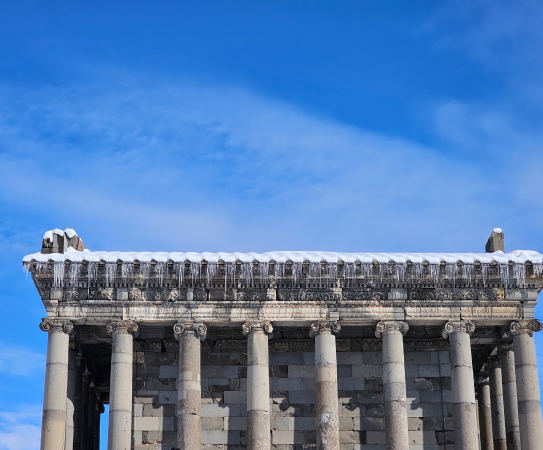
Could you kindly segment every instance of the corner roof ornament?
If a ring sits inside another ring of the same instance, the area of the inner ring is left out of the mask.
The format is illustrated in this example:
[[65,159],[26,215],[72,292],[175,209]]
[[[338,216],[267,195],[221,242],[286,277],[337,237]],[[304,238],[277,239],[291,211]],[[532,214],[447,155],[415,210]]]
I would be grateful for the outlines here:
[[485,247],[486,253],[493,253],[497,251],[504,251],[504,234],[501,228],[494,228],[491,233],[489,237]]
[[81,239],[73,229],[68,228],[63,231],[57,228],[57,229],[47,231],[43,237],[41,253],[44,254],[59,253],[64,254],[68,249],[70,247],[77,251],[81,251],[87,248]]

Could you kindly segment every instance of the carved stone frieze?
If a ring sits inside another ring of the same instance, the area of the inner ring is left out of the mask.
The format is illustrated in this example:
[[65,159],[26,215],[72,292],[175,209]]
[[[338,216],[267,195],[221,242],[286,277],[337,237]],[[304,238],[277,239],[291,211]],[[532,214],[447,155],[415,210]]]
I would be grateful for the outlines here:
[[338,321],[317,321],[312,323],[311,322],[310,331],[310,337],[314,338],[316,335],[324,333],[329,334],[331,333],[336,334],[342,329]]
[[375,334],[377,338],[381,337],[383,333],[390,332],[394,331],[399,332],[403,335],[408,331],[409,327],[408,323],[404,321],[380,321],[376,326]]
[[527,333],[532,335],[534,332],[538,332],[543,329],[543,325],[539,319],[534,319],[530,320],[520,320],[512,322],[509,329],[508,334],[512,336],[523,333]]
[[501,355],[513,350],[513,342],[509,341],[502,341],[498,343],[498,354]]

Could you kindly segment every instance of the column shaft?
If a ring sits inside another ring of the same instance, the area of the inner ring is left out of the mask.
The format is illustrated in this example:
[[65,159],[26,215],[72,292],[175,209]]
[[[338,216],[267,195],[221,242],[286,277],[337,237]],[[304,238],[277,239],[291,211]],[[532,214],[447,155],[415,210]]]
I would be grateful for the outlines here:
[[448,322],[445,327],[445,333],[449,334],[450,346],[451,372],[454,422],[455,432],[455,450],[470,450],[477,449],[479,444],[477,424],[477,414],[475,404],[475,397],[470,339],[470,335],[474,329],[473,325],[470,321]]
[[480,438],[481,444],[481,450],[494,450],[492,424],[491,402],[490,387],[488,378],[485,378],[478,383],[478,397],[479,419]]
[[87,439],[88,429],[89,416],[88,412],[89,408],[89,399],[90,381],[89,379],[90,373],[85,370],[82,379],[82,386],[81,390],[82,394],[81,409],[80,440],[81,450],[89,450],[88,445]]
[[95,444],[94,437],[96,414],[95,416],[96,402],[96,393],[93,384],[90,388],[89,393],[88,416],[88,420],[86,425],[87,429],[87,434],[86,432],[87,440],[87,450],[95,450]]
[[68,378],[68,363],[69,337],[66,331],[71,331],[74,327],[69,321],[61,324],[45,319],[40,325],[41,330],[48,331],[48,346],[47,350],[42,423],[41,438],[41,450],[64,450],[66,429],[66,413]]
[[67,390],[66,413],[66,417],[65,446],[65,450],[73,450],[75,431],[75,409],[76,387],[76,380],[79,373],[78,368],[76,351],[70,347],[68,357],[68,375]]
[[177,324],[174,330],[179,341],[179,366],[178,389],[177,444],[180,450],[200,450],[201,442],[201,336],[196,328],[189,328],[185,329],[181,324]]
[[409,329],[406,322],[380,322],[377,326],[376,335],[382,337],[383,384],[384,390],[385,428],[385,441],[387,450],[409,450],[408,424],[407,413],[405,372],[403,340],[403,334]]
[[108,329],[111,333],[113,338],[112,347],[112,353],[110,387],[110,403],[108,437],[108,450],[131,450],[132,432],[131,426],[132,422],[133,358],[133,337],[131,333],[137,331],[137,325],[133,322],[115,322],[108,325]]
[[521,321],[519,329],[515,329],[515,323],[511,325],[513,337],[517,387],[519,418],[519,424],[522,450],[534,450],[541,449],[543,445],[543,422],[540,398],[540,394],[533,331],[539,331],[541,327],[540,321]]
[[493,436],[494,450],[507,450],[506,441],[506,436],[505,419],[503,398],[502,377],[501,369],[498,357],[493,357],[491,366],[490,367],[490,391],[491,401],[492,423]]
[[332,333],[334,327],[336,327],[335,331],[339,331],[339,325],[332,323],[320,322],[312,325],[312,333],[315,338],[315,350],[316,382],[315,387],[316,401],[315,405],[316,413],[316,445],[317,450],[339,450],[339,426],[338,403],[337,368],[336,347],[336,341],[335,337]]
[[500,356],[502,371],[502,377],[504,400],[504,408],[507,446],[507,450],[521,450],[518,407],[517,388],[516,382],[514,353],[511,344],[500,351]]
[[270,450],[270,404],[268,334],[272,331],[271,324],[267,323],[249,323],[244,325],[244,334],[248,337],[247,348],[247,450]]
[[74,439],[73,450],[81,450],[81,442],[82,408],[82,392],[83,370],[83,364],[82,359],[79,355],[77,358],[76,356],[77,366],[77,370],[75,382],[74,416]]

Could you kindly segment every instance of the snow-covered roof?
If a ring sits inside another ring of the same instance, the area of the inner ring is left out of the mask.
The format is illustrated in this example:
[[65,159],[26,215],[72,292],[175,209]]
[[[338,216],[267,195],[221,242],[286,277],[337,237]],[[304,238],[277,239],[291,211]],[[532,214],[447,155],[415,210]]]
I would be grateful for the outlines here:
[[169,261],[178,262],[188,261],[193,262],[205,261],[210,262],[233,262],[237,261],[246,262],[258,261],[283,263],[288,261],[297,262],[321,262],[336,263],[340,261],[347,263],[361,262],[368,263],[375,261],[382,263],[393,261],[400,264],[408,262],[419,263],[426,261],[431,264],[438,264],[443,261],[447,263],[456,263],[460,261],[467,264],[472,264],[477,261],[481,263],[488,263],[495,262],[500,264],[515,263],[525,263],[529,261],[535,264],[543,264],[543,255],[535,251],[519,250],[506,253],[500,251],[492,253],[356,253],[313,251],[279,251],[260,253],[233,253],[219,252],[215,253],[207,252],[198,253],[194,252],[128,252],[76,250],[69,248],[65,254],[53,253],[48,254],[36,253],[30,254],[24,257],[23,262],[27,264],[33,261],[40,262],[52,261],[57,262],[65,261],[78,262],[86,261],[91,262],[105,261],[111,263],[120,261],[127,263],[136,261],[143,262],[165,262]]

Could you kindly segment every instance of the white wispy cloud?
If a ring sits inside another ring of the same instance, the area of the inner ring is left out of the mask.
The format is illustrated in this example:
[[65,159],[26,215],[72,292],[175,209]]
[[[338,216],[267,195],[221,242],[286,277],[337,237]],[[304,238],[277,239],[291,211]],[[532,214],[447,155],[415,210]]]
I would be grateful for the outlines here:
[[32,406],[22,407],[16,411],[8,411],[4,410],[0,411],[0,450],[36,450],[40,448],[41,422],[41,407],[38,405]]
[[8,375],[15,376],[32,377],[36,376],[40,377],[44,375],[46,355],[18,347],[12,347],[8,344],[1,347],[0,350],[0,372]]

